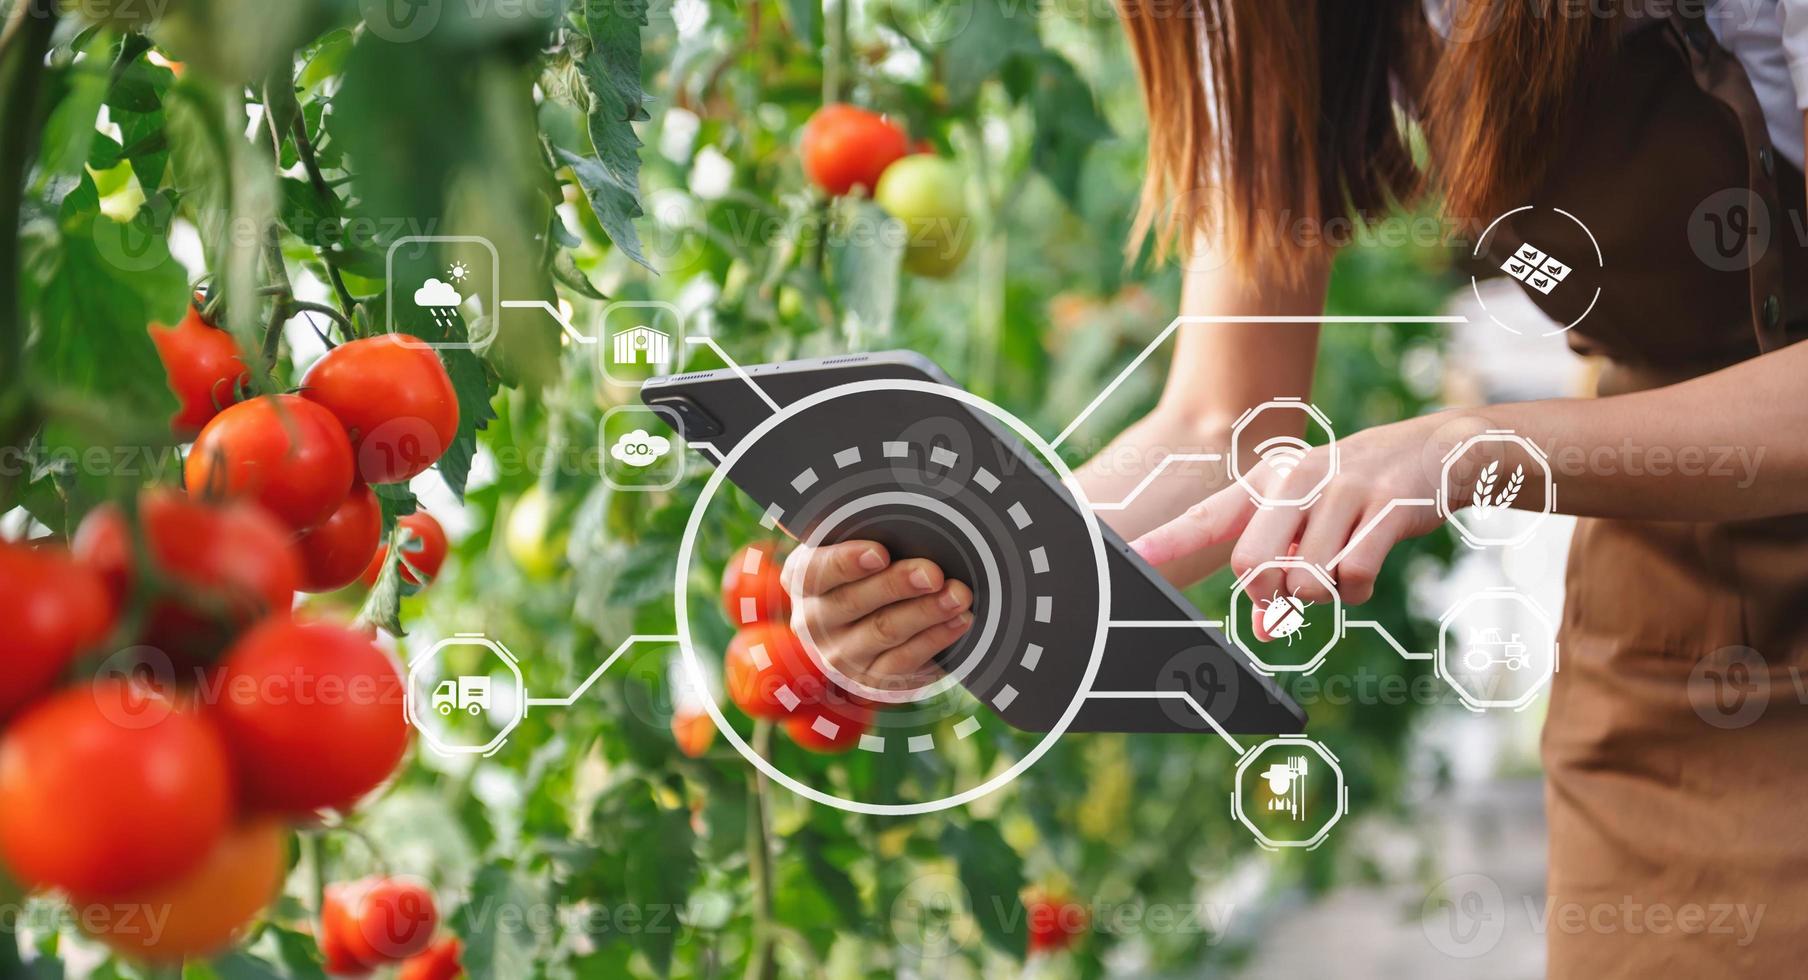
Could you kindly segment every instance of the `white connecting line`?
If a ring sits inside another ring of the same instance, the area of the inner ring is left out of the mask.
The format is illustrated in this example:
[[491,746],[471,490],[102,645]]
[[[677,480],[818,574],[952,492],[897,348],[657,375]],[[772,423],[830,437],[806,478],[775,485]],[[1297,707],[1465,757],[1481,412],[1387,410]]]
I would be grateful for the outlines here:
[[1460,315],[1433,315],[1423,316],[1181,316],[1176,318],[1141,351],[1051,442],[1053,449],[1061,446],[1119,386],[1183,325],[1232,324],[1345,324],[1468,323],[1468,317]]
[[1324,568],[1327,573],[1336,568],[1341,561],[1398,506],[1436,506],[1437,501],[1429,498],[1395,498],[1390,500],[1378,513],[1354,533],[1340,552],[1330,560]]
[[1156,629],[1167,628],[1223,628],[1224,624],[1223,620],[1109,620],[1106,628]]
[[1429,660],[1434,659],[1435,654],[1428,652],[1414,652],[1406,650],[1399,642],[1383,625],[1376,621],[1368,620],[1350,620],[1346,619],[1344,623],[1346,636],[1349,629],[1354,627],[1367,628],[1372,630],[1381,636],[1404,660]]
[[1223,459],[1222,454],[1208,453],[1173,453],[1163,457],[1160,461],[1122,500],[1114,503],[1096,503],[1091,505],[1095,511],[1121,511],[1127,509],[1138,496],[1153,483],[1170,464],[1176,462],[1217,462]]
[[679,637],[675,635],[645,634],[635,634],[624,640],[569,696],[554,698],[526,698],[526,705],[530,707],[539,706],[571,706],[622,656],[637,643],[678,643]]
[[518,308],[541,309],[550,315],[573,341],[582,344],[594,344],[598,342],[596,337],[589,336],[577,330],[567,317],[551,302],[543,300],[502,300],[499,305],[502,308]]

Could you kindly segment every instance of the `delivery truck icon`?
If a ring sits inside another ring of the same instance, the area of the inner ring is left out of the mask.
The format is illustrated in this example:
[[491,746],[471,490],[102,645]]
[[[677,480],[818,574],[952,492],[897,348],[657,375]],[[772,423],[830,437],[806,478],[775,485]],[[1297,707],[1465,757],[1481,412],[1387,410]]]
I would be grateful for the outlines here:
[[492,699],[491,679],[486,676],[463,676],[442,681],[432,696],[432,707],[441,716],[450,716],[456,709],[475,715],[490,708]]

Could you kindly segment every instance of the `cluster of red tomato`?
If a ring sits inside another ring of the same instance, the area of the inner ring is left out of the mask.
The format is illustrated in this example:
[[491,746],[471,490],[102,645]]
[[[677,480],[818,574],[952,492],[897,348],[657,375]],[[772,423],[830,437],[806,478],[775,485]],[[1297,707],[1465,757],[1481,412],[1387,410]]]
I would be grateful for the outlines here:
[[741,626],[725,652],[724,679],[729,698],[750,717],[780,722],[792,740],[806,749],[827,754],[848,751],[870,729],[874,716],[874,703],[847,692],[830,680],[788,624],[791,603],[781,581],[782,561],[772,543],[746,545],[731,558],[724,572],[721,595],[729,620]]
[[463,973],[459,958],[463,948],[456,937],[447,936],[436,943],[433,938],[440,920],[431,889],[423,882],[404,878],[380,877],[328,885],[323,899],[320,944],[329,976],[357,976],[389,964],[400,964],[398,980],[451,980]]
[[820,107],[802,129],[800,151],[804,173],[825,192],[840,197],[862,188],[881,207],[904,225],[907,233],[903,265],[918,275],[940,278],[951,274],[961,263],[970,248],[975,234],[966,199],[964,175],[954,163],[934,156],[925,142],[911,143],[905,131],[890,119],[870,111],[839,103]]
[[[224,948],[277,893],[288,867],[285,823],[315,823],[321,810],[347,810],[387,780],[408,747],[401,678],[394,660],[364,630],[291,616],[296,591],[335,588],[382,568],[381,521],[368,482],[402,480],[433,465],[456,428],[457,410],[449,379],[431,351],[386,337],[348,342],[325,355],[306,376],[302,393],[239,399],[246,370],[230,337],[192,312],[179,327],[150,327],[181,405],[173,424],[197,435],[183,472],[189,493],[154,487],[139,496],[134,520],[110,504],[88,514],[68,551],[54,544],[0,542],[0,619],[10,631],[0,685],[0,869],[26,886],[60,891],[78,908],[77,922],[104,942],[134,958],[166,963]],[[403,557],[424,578],[433,574],[446,549],[437,525],[423,513],[412,537],[422,546]],[[73,681],[94,656],[112,652],[106,668]],[[421,424],[438,439],[430,452]]]

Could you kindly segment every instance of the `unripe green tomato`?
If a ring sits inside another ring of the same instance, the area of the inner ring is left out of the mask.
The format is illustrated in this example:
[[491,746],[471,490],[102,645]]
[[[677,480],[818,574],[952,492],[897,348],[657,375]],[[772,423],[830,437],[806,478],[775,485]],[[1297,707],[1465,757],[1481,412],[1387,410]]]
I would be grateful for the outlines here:
[[547,578],[555,573],[563,559],[565,547],[564,536],[551,534],[554,512],[552,498],[537,485],[525,492],[515,503],[510,511],[505,528],[505,545],[510,555],[525,572],[536,578]]
[[940,278],[949,275],[962,263],[977,233],[966,199],[964,173],[958,166],[941,158],[920,153],[898,160],[885,170],[874,196],[877,203],[905,226],[908,236],[903,266],[918,275]]

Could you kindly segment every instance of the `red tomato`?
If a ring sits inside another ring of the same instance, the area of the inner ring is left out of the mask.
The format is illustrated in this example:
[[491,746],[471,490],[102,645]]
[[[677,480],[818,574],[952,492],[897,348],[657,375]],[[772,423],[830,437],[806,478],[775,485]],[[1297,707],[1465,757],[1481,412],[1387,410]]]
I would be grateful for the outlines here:
[[781,623],[758,623],[742,628],[730,643],[725,658],[726,681],[731,699],[753,718],[783,719],[802,706],[820,704],[831,688],[826,676],[788,626]]
[[347,904],[347,893],[353,886],[343,883],[335,883],[327,886],[322,899],[320,935],[319,940],[326,973],[335,976],[361,976],[369,973],[374,967],[359,962],[351,952],[345,937],[355,930],[355,925]]
[[381,542],[382,522],[381,510],[375,495],[368,485],[360,483],[354,487],[338,510],[324,522],[300,534],[295,544],[303,565],[302,589],[311,592],[325,592],[342,588],[357,580],[371,561]]
[[858,185],[870,195],[877,186],[881,175],[887,167],[910,152],[908,138],[901,128],[878,114],[843,104],[830,104],[822,107],[811,117],[802,130],[801,151],[804,170],[808,177],[831,195],[845,195]]
[[[431,582],[441,568],[449,548],[449,542],[439,522],[424,510],[398,518],[398,526],[409,530],[413,534],[403,545],[403,562],[400,572],[404,582],[419,585]],[[374,586],[388,557],[387,546],[380,546],[361,577],[366,587]]]
[[733,555],[725,567],[722,582],[723,605],[730,622],[738,626],[759,622],[786,622],[790,614],[790,600],[780,580],[782,564],[772,543],[757,543],[745,546]]
[[246,498],[259,503],[294,530],[303,530],[326,520],[339,508],[352,488],[353,472],[351,449],[345,431],[331,412],[297,395],[279,394],[259,397],[224,409],[202,429],[185,460],[184,478],[187,489],[198,497]]
[[[139,515],[151,557],[162,576],[211,600],[207,603],[187,602],[177,595],[157,598],[150,608],[142,640],[175,658],[210,660],[244,627],[268,615],[288,613],[302,572],[290,540],[290,532],[264,511],[249,504],[205,505],[171,490],[149,490],[140,496]],[[91,512],[78,528],[74,542],[75,554],[103,576],[120,604],[133,586],[132,544],[127,524],[118,509],[108,504]]]
[[1029,953],[1054,952],[1073,946],[1089,927],[1089,912],[1084,906],[1069,899],[1040,892],[1032,892],[1024,901],[1027,916],[1028,936]]
[[169,386],[181,405],[171,418],[172,431],[179,436],[192,436],[224,407],[234,403],[239,387],[248,380],[248,371],[232,334],[206,323],[197,306],[191,304],[185,317],[174,327],[153,323],[147,329],[168,377]]
[[247,805],[267,811],[304,816],[322,808],[345,809],[377,787],[396,769],[407,746],[408,730],[404,715],[401,678],[392,659],[359,632],[335,625],[275,619],[251,628],[228,652],[219,669],[214,714],[228,741]]
[[230,763],[219,733],[200,716],[139,685],[113,680],[72,688],[44,700],[19,716],[0,738],[0,857],[13,874],[28,883],[61,889],[85,901],[109,900],[167,883],[195,870],[219,842],[230,822],[233,802]]
[[453,980],[465,974],[460,962],[462,943],[455,937],[447,937],[431,945],[426,951],[415,956],[403,963],[398,974],[398,980]]
[[438,926],[439,917],[432,891],[418,879],[397,877],[368,879],[343,886],[338,896],[346,913],[337,930],[337,938],[352,961],[369,968],[400,961],[426,950]]
[[705,711],[694,709],[682,709],[674,713],[671,725],[675,741],[681,752],[688,757],[697,758],[705,754],[713,742],[716,735],[716,728],[713,721]]
[[440,458],[457,433],[459,415],[455,390],[436,353],[419,342],[392,333],[348,342],[325,354],[304,376],[301,387],[302,396],[328,409],[343,425],[351,438],[360,477],[370,483],[400,482],[424,471]]
[[204,958],[231,945],[260,911],[279,893],[288,865],[283,825],[273,820],[244,824],[228,832],[193,871],[170,883],[119,900],[77,907],[77,920],[83,928],[116,951],[131,958],[156,963],[177,963],[186,958]]
[[103,641],[114,626],[113,602],[102,576],[93,568],[70,558],[60,547],[35,547],[0,541],[0,620],[7,638],[0,647],[0,720],[47,690],[79,653]]
[[784,720],[786,731],[799,746],[818,753],[838,753],[847,751],[857,745],[860,737],[870,729],[873,713],[872,709],[863,705],[844,701],[836,704],[826,704],[801,709]]

